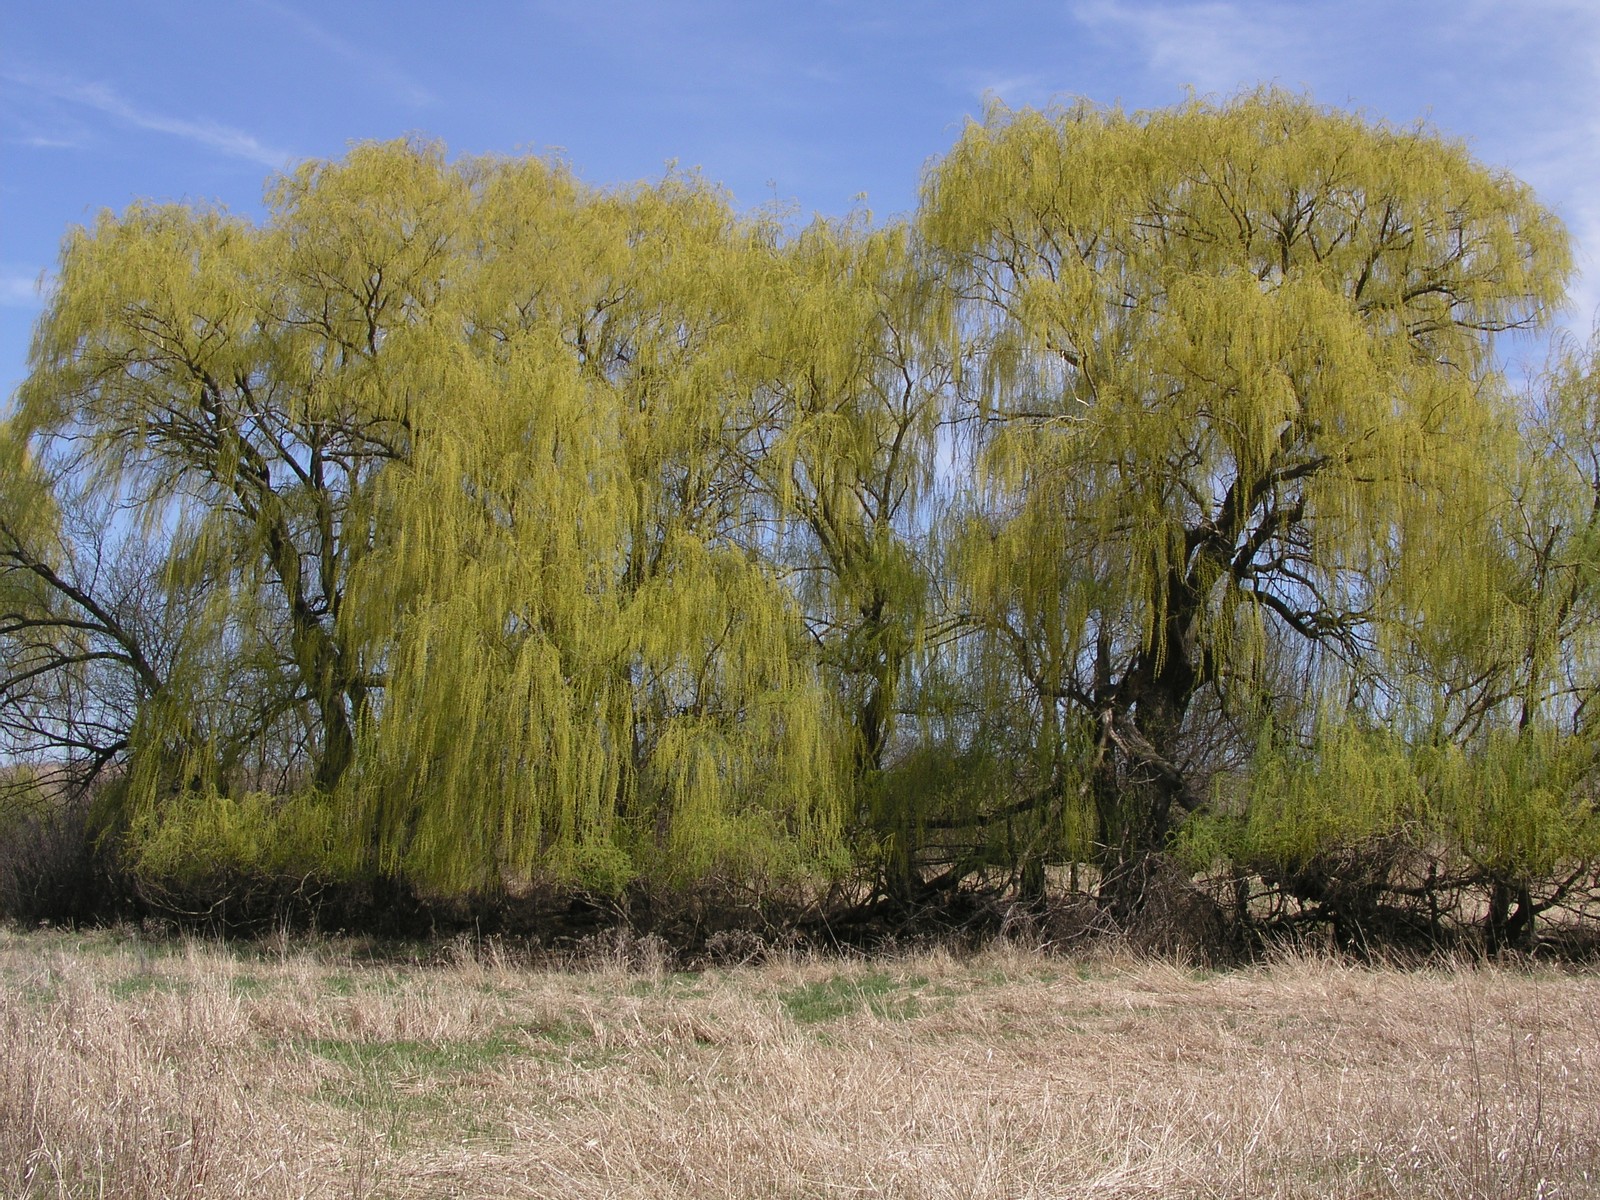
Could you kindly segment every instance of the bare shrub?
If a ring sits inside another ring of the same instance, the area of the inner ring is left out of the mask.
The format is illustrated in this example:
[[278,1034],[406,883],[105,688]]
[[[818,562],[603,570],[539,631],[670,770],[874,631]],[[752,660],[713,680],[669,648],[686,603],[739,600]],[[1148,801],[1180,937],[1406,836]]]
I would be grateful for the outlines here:
[[31,923],[40,921],[71,922],[90,919],[100,907],[102,874],[94,852],[89,823],[91,800],[87,792],[77,790],[56,795],[41,796],[33,803],[0,819],[0,917]]

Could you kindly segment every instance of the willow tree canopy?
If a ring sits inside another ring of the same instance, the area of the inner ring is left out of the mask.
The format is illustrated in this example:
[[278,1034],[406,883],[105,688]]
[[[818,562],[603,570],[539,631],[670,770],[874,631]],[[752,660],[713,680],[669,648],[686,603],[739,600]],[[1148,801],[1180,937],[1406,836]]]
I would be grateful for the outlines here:
[[[105,830],[145,881],[225,872],[386,874],[453,895],[552,880],[614,890],[634,879],[826,877],[859,866],[870,893],[910,900],[986,873],[1038,893],[1051,866],[1093,862],[1104,896],[1127,911],[1181,819],[1231,793],[1252,844],[1276,861],[1431,813],[1432,832],[1505,884],[1517,859],[1553,871],[1585,830],[1595,597],[1595,370],[1585,361],[1550,381],[1542,412],[1520,412],[1496,366],[1495,335],[1536,322],[1560,298],[1570,259],[1562,228],[1524,186],[1428,130],[1386,126],[1270,90],[1138,115],[1096,106],[988,111],[929,172],[915,219],[874,228],[858,217],[785,231],[691,175],[600,191],[546,158],[458,159],[424,143],[369,144],[277,180],[260,224],[194,206],[137,205],[69,235],[26,382],[0,430],[0,754],[56,755],[100,781]],[[1441,791],[1469,798],[1439,820]]]
[[969,336],[983,340],[986,426],[981,465],[989,496],[968,544],[965,575],[973,601],[1014,647],[1016,669],[1049,707],[1087,729],[1094,794],[1101,808],[1101,841],[1134,858],[1165,841],[1172,809],[1204,804],[1194,785],[1208,751],[1194,739],[1196,721],[1250,722],[1283,707],[1312,713],[1377,665],[1390,625],[1445,616],[1487,593],[1486,564],[1461,536],[1495,504],[1488,463],[1516,449],[1490,346],[1491,334],[1535,321],[1562,296],[1569,255],[1561,227],[1521,183],[1476,163],[1461,146],[1421,129],[1393,129],[1268,89],[1221,105],[1198,101],[1141,115],[1087,105],[1047,112],[992,107],[928,176],[917,229],[946,256]]
[[691,875],[730,859],[763,866],[829,853],[839,824],[835,721],[805,653],[797,605],[745,534],[754,509],[742,469],[766,417],[755,402],[765,366],[740,334],[766,302],[773,232],[734,215],[718,192],[691,177],[601,194],[544,160],[445,160],[436,146],[360,146],[344,162],[309,165],[279,183],[262,226],[190,208],[138,206],[71,237],[11,434],[128,504],[129,518],[167,548],[160,576],[171,603],[193,609],[171,653],[171,672],[132,730],[127,816],[181,858],[184,814],[254,790],[315,792],[327,814],[320,849],[456,890],[551,873],[615,884],[638,870]]

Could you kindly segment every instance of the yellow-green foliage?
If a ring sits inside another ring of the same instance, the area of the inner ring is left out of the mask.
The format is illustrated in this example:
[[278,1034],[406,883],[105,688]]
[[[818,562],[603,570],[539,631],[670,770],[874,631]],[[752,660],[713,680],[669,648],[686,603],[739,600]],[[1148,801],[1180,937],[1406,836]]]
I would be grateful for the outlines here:
[[[1524,186],[1426,129],[1394,128],[1267,90],[1138,115],[1114,109],[990,110],[928,175],[916,221],[882,228],[824,219],[789,237],[692,174],[610,191],[587,187],[554,159],[449,159],[434,144],[368,144],[275,181],[262,224],[195,207],[141,204],[70,234],[17,406],[0,427],[0,557],[0,620],[18,612],[40,662],[136,675],[95,702],[128,708],[113,826],[152,879],[213,865],[268,875],[319,862],[335,873],[382,871],[455,894],[557,881],[613,892],[634,882],[833,871],[850,844],[909,864],[920,848],[1037,865],[1160,840],[1214,765],[1242,757],[1269,719],[1315,752],[1260,751],[1233,831],[1208,843],[1283,862],[1401,830],[1534,871],[1591,845],[1580,746],[1595,654],[1595,372],[1577,361],[1553,380],[1540,422],[1522,420],[1492,355],[1493,332],[1537,321],[1560,297],[1569,262],[1564,232]],[[69,558],[67,487],[120,515],[143,557],[126,628],[88,610],[40,564]],[[1365,706],[1365,713],[1315,729],[1316,714]]]
[[344,161],[309,164],[274,185],[264,226],[183,207],[138,206],[68,238],[57,296],[41,325],[17,421],[25,440],[85,430],[74,466],[130,496],[150,533],[170,546],[163,582],[186,624],[134,730],[128,792],[136,861],[150,871],[174,869],[195,845],[245,868],[286,813],[249,794],[249,779],[273,768],[310,777],[340,831],[339,856],[448,890],[496,888],[550,875],[613,888],[640,872],[681,880],[725,867],[795,869],[830,855],[841,815],[840,730],[807,654],[795,599],[749,544],[743,463],[763,418],[753,405],[768,368],[754,351],[771,265],[771,231],[733,215],[721,193],[689,176],[607,194],[580,186],[558,162],[445,159],[437,146],[360,145]]
[[[0,421],[0,696],[30,714],[38,710],[48,681],[36,673],[54,653],[72,653],[72,630],[49,628],[43,616],[60,611],[60,605],[36,572],[24,569],[22,562],[36,558],[49,570],[60,566],[60,515],[48,478],[26,440],[11,422]],[[0,817],[35,795],[33,770],[0,761]]]
[[140,815],[129,834],[129,864],[139,876],[164,886],[181,888],[240,880],[301,880],[308,876],[327,879],[350,869],[347,839],[325,797],[313,793],[282,797],[251,792],[234,798],[210,793],[186,793],[160,808]]
[[1591,748],[1575,738],[1543,728],[1519,731],[1495,731],[1476,747],[1446,746],[1427,756],[1427,781],[1441,829],[1451,848],[1499,877],[1525,881],[1544,879],[1575,863],[1600,857],[1600,811],[1596,811]]
[[1397,839],[1443,862],[1513,880],[1539,880],[1600,854],[1600,818],[1588,773],[1590,753],[1581,740],[1547,730],[1498,730],[1473,745],[1445,744],[1410,745],[1390,730],[1363,728],[1345,719],[1324,720],[1309,751],[1264,742],[1252,762],[1241,811],[1196,819],[1183,831],[1182,848],[1195,867],[1210,868],[1229,860],[1293,871],[1319,858],[1335,860],[1381,841]]
[[[1061,704],[1111,729],[1107,754],[1174,794],[1173,764],[1194,754],[1184,723],[1198,697],[1243,740],[1270,714],[1300,726],[1413,636],[1418,624],[1449,623],[1491,594],[1494,561],[1479,530],[1500,499],[1493,462],[1516,451],[1512,414],[1491,353],[1491,332],[1535,321],[1561,298],[1569,257],[1562,228],[1521,183],[1474,162],[1463,147],[1423,129],[1395,129],[1270,89],[1218,104],[1200,101],[1139,115],[1085,104],[1054,111],[991,109],[929,174],[917,223],[965,296],[963,329],[981,348],[984,411],[978,465],[985,492],[961,546],[961,578],[973,609],[994,627],[1047,721]],[[1360,802],[1337,821],[1357,833],[1382,815]]]
[[1060,610],[1053,624],[1081,630],[1100,611],[1119,639],[1161,645],[1173,571],[1190,573],[1198,533],[1221,533],[1226,554],[1211,571],[1235,576],[1204,601],[1188,633],[1227,655],[1238,604],[1262,604],[1262,592],[1299,608],[1279,574],[1238,553],[1269,517],[1287,533],[1304,528],[1308,540],[1291,565],[1306,571],[1316,607],[1360,609],[1367,598],[1361,577],[1396,536],[1418,566],[1439,549],[1437,499],[1470,506],[1482,485],[1485,431],[1496,423],[1481,380],[1489,365],[1484,329],[1522,321],[1559,299],[1567,253],[1558,226],[1521,184],[1476,165],[1461,147],[1424,131],[1387,129],[1271,91],[1216,107],[1200,102],[1138,116],[1086,106],[1060,112],[992,110],[930,174],[921,221],[928,238],[964,258],[991,334],[989,405],[1001,421],[983,462],[1000,510],[1014,513],[998,538],[974,543],[972,576],[979,598],[1015,594]]
[[[815,638],[823,676],[850,724],[854,753],[854,785],[873,793],[865,808],[874,824],[904,827],[916,821],[915,811],[888,812],[877,776],[894,750],[905,684],[931,624],[939,619],[924,538],[941,498],[936,477],[941,421],[947,414],[955,368],[948,353],[950,296],[921,261],[905,227],[866,231],[856,224],[817,221],[781,250],[759,319],[758,362],[770,378],[761,389],[767,432],[749,461],[749,474],[776,521],[766,550],[785,570]],[[913,809],[932,800],[918,794]]]
[[351,791],[370,824],[381,863],[439,888],[476,888],[552,875],[612,888],[639,872],[672,879],[825,855],[836,837],[840,791],[828,701],[806,663],[794,599],[738,539],[747,513],[738,440],[752,425],[746,315],[766,258],[762,230],[734,219],[719,194],[689,178],[615,195],[589,193],[541,164],[476,164],[472,262],[463,268],[459,307],[423,333],[429,377],[412,403],[412,459],[384,481],[394,540],[388,553],[371,558],[357,587],[393,605],[394,639],[381,711],[368,724]]
[[1264,743],[1252,763],[1242,823],[1228,849],[1245,861],[1265,861],[1291,870],[1321,855],[1343,853],[1379,839],[1404,835],[1418,843],[1426,842],[1431,832],[1429,794],[1418,774],[1418,759],[1412,750],[1388,732],[1360,728],[1345,721],[1324,721],[1311,753]]
[[45,810],[48,800],[48,792],[42,787],[37,769],[29,765],[17,764],[0,768],[0,839],[5,838],[18,823]]
[[[1454,583],[1454,604],[1437,606],[1405,646],[1414,675],[1403,683],[1412,705],[1425,713],[1435,736],[1457,741],[1499,724],[1534,730],[1543,723],[1570,729],[1588,726],[1582,714],[1600,676],[1600,510],[1594,503],[1600,478],[1600,371],[1596,371],[1596,350],[1564,346],[1524,404],[1520,431],[1501,439],[1489,459],[1492,484],[1487,511],[1453,512],[1457,552],[1440,557],[1445,583]],[[1488,569],[1479,580],[1449,579],[1463,559],[1479,561]]]

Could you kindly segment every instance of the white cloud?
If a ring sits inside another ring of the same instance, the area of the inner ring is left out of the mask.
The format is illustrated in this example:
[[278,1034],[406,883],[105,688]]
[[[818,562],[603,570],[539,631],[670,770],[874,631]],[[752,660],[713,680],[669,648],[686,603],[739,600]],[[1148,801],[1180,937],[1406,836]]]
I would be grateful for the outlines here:
[[48,273],[42,271],[31,273],[8,270],[0,273],[0,307],[34,309],[41,307],[52,282]]
[[1057,92],[1042,75],[1031,73],[1012,75],[991,75],[969,72],[964,77],[965,85],[972,94],[982,97],[992,96],[1012,108],[1028,105],[1042,107],[1057,98]]
[[1066,11],[1114,58],[1130,58],[1163,88],[1189,83],[1202,93],[1227,94],[1269,80],[1296,90],[1309,86],[1322,101],[1380,106],[1379,111],[1399,122],[1443,108],[1446,133],[1472,131],[1471,150],[1484,161],[1510,168],[1561,214],[1574,240],[1578,271],[1562,325],[1585,336],[1600,313],[1600,5],[1594,0],[1420,0],[1413,6],[1393,6],[1378,0],[1343,0],[1338,4],[1293,4],[1261,0],[1071,0]]
[[1490,134],[1475,141],[1474,148],[1485,159],[1508,166],[1559,212],[1572,238],[1576,270],[1560,325],[1585,341],[1600,317],[1600,8],[1591,0],[1472,0],[1460,13],[1460,31],[1480,45],[1493,46],[1515,70],[1503,72],[1527,82],[1513,93]]
[[[1265,79],[1282,79],[1286,67],[1298,68],[1304,42],[1304,20],[1272,23],[1260,9],[1248,10],[1228,0],[1208,0],[1198,3],[1142,3],[1135,0],[1080,0],[1069,8],[1076,21],[1103,37],[1132,40],[1152,72],[1193,86],[1202,94],[1232,92]],[[1300,81],[1284,80],[1293,87]]]
[[6,74],[9,81],[55,98],[95,110],[131,127],[169,135],[199,144],[229,156],[245,159],[276,169],[283,169],[293,157],[288,152],[265,145],[247,133],[212,121],[191,119],[151,112],[133,105],[110,87],[99,83],[86,83],[66,78],[19,74]]

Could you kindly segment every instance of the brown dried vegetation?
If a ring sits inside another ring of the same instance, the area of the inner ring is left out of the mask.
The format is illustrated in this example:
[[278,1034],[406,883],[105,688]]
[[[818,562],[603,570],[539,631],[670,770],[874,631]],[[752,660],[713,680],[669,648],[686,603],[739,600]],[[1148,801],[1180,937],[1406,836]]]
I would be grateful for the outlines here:
[[0,932],[0,1194],[10,1197],[546,1197],[1099,1196],[1586,1197],[1600,1194],[1600,977],[1460,965],[1398,972],[1306,957],[1220,975],[1134,958],[1057,959],[1002,946],[962,959],[938,951],[872,962],[795,958],[697,974],[673,974],[637,944],[569,964],[516,964],[496,946],[461,943],[435,961],[373,960],[361,944],[321,942],[238,949],[119,936]]

